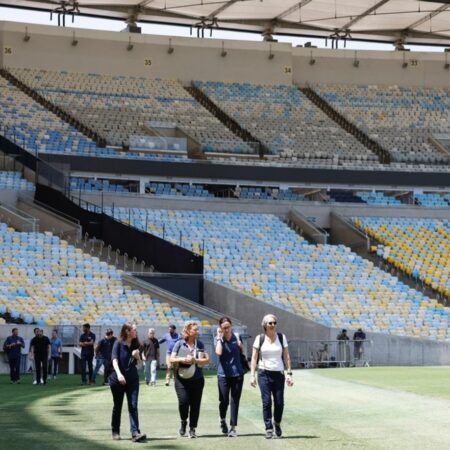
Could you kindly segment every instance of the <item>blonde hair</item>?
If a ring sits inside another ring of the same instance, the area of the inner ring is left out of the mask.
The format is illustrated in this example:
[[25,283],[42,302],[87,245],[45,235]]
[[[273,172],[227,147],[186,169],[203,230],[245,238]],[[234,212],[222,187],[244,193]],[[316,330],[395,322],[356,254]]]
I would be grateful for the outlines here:
[[183,328],[182,333],[183,338],[184,338],[188,337],[188,333],[191,327],[195,325],[198,325],[196,321],[192,320],[190,320],[186,322]]
[[277,317],[273,314],[268,314],[264,316],[262,320],[262,324],[261,324],[264,329],[266,329],[267,323],[272,320],[275,322],[277,322]]

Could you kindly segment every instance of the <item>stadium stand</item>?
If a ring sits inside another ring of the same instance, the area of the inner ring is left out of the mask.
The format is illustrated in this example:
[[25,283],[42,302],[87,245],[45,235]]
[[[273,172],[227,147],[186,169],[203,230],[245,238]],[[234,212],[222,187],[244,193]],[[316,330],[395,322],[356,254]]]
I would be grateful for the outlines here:
[[27,191],[34,191],[35,189],[34,184],[28,181],[23,178],[20,172],[10,171],[0,171],[0,189],[10,190]]
[[414,199],[416,204],[428,207],[439,207],[444,208],[448,207],[450,203],[448,200],[448,194],[444,195],[435,194],[429,193],[424,193],[420,194],[415,194]]
[[95,179],[88,179],[76,177],[72,177],[70,181],[70,190],[76,190],[96,192],[97,191],[127,193],[131,191],[125,186],[121,184],[116,183],[112,183],[106,179],[101,180]]
[[378,162],[378,157],[365,147],[352,136],[342,129],[311,102],[296,88],[292,86],[282,85],[271,86],[267,85],[254,85],[246,83],[237,83],[209,82],[194,81],[193,85],[199,89],[213,101],[219,105],[225,112],[264,143],[270,150],[272,154],[286,160],[303,160],[313,163],[321,163],[336,164],[340,161],[347,161],[357,163]]
[[[87,321],[97,325],[118,325],[130,320],[140,324],[150,324],[167,325],[172,322],[181,325],[187,320],[193,318],[200,321],[188,313],[123,284],[121,271],[71,245],[50,233],[18,232],[0,222],[0,272],[2,276],[0,283],[0,315],[8,314],[13,321],[21,320],[25,323],[36,323],[40,325],[68,325]],[[203,321],[203,326],[210,323]]]
[[450,129],[449,110],[450,90],[441,88],[416,88],[400,86],[354,85],[315,85],[314,90],[327,102],[331,105],[352,123],[365,132],[373,139],[379,142],[391,155],[393,161],[409,163],[442,164],[449,164],[449,158],[430,143],[429,138],[435,133],[448,133]]
[[450,297],[450,220],[420,219],[365,217],[354,217],[353,222],[364,232],[378,243],[375,249],[378,255],[413,278],[421,281],[447,297]]
[[26,150],[33,154],[44,153],[65,153],[78,155],[91,156],[131,158],[141,158],[161,160],[184,160],[181,155],[160,154],[131,152],[123,152],[109,147],[100,148],[91,140],[17,88],[0,76],[0,131],[7,138],[16,142]]
[[358,191],[354,193],[358,197],[363,201],[368,204],[387,206],[392,205],[401,205],[402,203],[400,200],[392,196],[386,195],[385,193],[381,192]]
[[450,339],[448,332],[448,309],[401,282],[396,278],[374,266],[371,262],[353,253],[343,245],[310,245],[276,216],[261,214],[163,210],[136,208],[107,208],[106,212],[124,223],[129,223],[139,229],[145,229],[149,232],[204,256],[205,277],[256,297],[272,305],[301,315],[328,326],[354,329],[361,327],[368,331],[378,332],[443,340]]
[[[179,128],[191,135],[198,141],[205,152],[212,152],[252,154],[256,151],[235,135],[187,93],[178,81],[105,75],[47,71],[30,69],[11,69],[12,74],[38,92],[51,102],[70,112],[81,121],[86,123],[103,136],[110,145],[120,147],[125,143],[131,147],[130,136],[136,137],[135,144],[144,143],[154,133],[152,125],[159,123],[175,122]],[[175,143],[167,150],[179,150],[179,144]],[[149,149],[153,149],[150,144]]]

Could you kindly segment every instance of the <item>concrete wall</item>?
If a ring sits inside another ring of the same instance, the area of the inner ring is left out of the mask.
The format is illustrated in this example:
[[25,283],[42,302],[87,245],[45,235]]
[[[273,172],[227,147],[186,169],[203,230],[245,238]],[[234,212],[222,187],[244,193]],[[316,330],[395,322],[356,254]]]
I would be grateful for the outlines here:
[[[175,78],[187,83],[194,79],[279,84],[335,83],[388,84],[423,86],[450,86],[449,71],[444,69],[445,59],[444,53],[379,51],[357,51],[356,58],[360,61],[359,68],[354,68],[355,50],[345,50],[292,48],[290,44],[228,40],[223,41],[192,38],[173,37],[171,44],[175,52],[168,54],[169,37],[98,31],[6,22],[0,22],[0,66],[29,67],[48,69],[150,77]],[[31,39],[27,42],[23,42],[26,25]],[[79,45],[71,46],[74,31]],[[222,42],[227,53],[226,57],[221,57]],[[132,51],[126,49],[131,37]],[[315,65],[309,65],[311,57],[315,59]],[[403,61],[408,62],[408,68],[402,68]],[[275,56],[269,60],[269,53]]]
[[[334,340],[337,336],[339,329],[326,327],[315,322],[295,314],[284,311],[254,298],[222,285],[205,280],[204,291],[204,301],[206,306],[236,317],[246,324],[250,335],[254,337],[262,332],[261,319],[265,314],[272,313],[278,317],[278,329],[286,334],[289,340],[300,340],[304,341],[321,340]],[[429,340],[397,336],[378,333],[366,333],[367,339],[373,341],[371,365],[450,365],[450,343],[442,343]],[[356,330],[348,330],[350,338]]]
[[[227,57],[221,57],[222,41],[176,37],[172,38],[171,44],[174,49],[172,54],[168,53],[169,37],[74,29],[35,25],[27,25],[31,39],[24,43],[25,25],[6,22],[0,23],[3,63],[7,67],[30,67],[51,70],[66,70],[76,72],[92,72],[104,74],[120,74],[141,77],[179,79],[188,84],[192,80],[246,81],[257,83],[292,83],[292,71],[284,69],[292,65],[291,45],[232,41],[224,41]],[[73,32],[75,32],[78,45],[72,47]],[[133,46],[132,51],[126,51],[130,38]],[[269,59],[269,52],[274,53],[274,59]],[[5,53],[7,47],[11,52]]]
[[[143,208],[218,211],[229,212],[233,211],[274,214],[281,216],[286,216],[292,208],[296,209],[315,225],[326,229],[330,228],[330,214],[332,210],[344,216],[365,216],[435,218],[450,219],[450,208],[427,208],[411,205],[403,205],[387,207],[363,204],[328,204],[309,201],[297,202],[265,200],[242,200],[214,198],[215,199],[200,198],[152,197],[148,195],[128,194],[123,195],[112,193],[113,194],[104,193],[103,198],[104,207],[112,205],[126,207],[139,207]],[[82,194],[83,199],[98,205],[102,205],[102,194],[89,194]]]

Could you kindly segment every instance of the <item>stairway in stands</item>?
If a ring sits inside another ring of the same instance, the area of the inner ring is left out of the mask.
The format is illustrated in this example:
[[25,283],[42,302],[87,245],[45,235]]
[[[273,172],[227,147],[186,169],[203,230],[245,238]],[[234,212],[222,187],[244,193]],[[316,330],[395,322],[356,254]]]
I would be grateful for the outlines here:
[[46,99],[36,91],[28,86],[5,69],[0,69],[0,75],[35,101],[78,130],[78,131],[94,141],[98,147],[106,147],[106,140],[93,130],[81,122],[69,113]]
[[210,112],[221,122],[237,136],[245,142],[257,143],[259,148],[259,155],[261,159],[264,155],[269,154],[269,148],[266,146],[258,139],[240,125],[232,118],[228,115],[197,87],[192,85],[190,86],[184,86],[185,90],[199,103]]
[[390,155],[388,151],[353,124],[335,109],[312,89],[308,87],[304,88],[298,88],[303,94],[326,114],[341,127],[346,131],[351,134],[366,147],[378,156],[380,163],[386,164],[390,164]]

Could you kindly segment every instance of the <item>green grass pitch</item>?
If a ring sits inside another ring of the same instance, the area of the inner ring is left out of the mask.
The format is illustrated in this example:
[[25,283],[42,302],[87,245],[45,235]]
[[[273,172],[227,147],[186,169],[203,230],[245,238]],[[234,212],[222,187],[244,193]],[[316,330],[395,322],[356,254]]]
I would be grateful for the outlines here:
[[295,387],[286,389],[282,439],[265,441],[259,390],[250,387],[247,375],[241,403],[238,431],[240,436],[234,440],[220,435],[218,424],[218,398],[215,374],[208,374],[202,403],[197,440],[177,437],[179,423],[176,398],[173,386],[165,387],[162,381],[154,388],[141,385],[139,408],[141,428],[150,438],[146,443],[134,444],[130,441],[127,412],[125,406],[122,418],[122,442],[111,441],[110,424],[112,400],[109,388],[103,386],[89,387],[79,386],[79,376],[61,376],[56,380],[50,380],[47,386],[33,386],[29,375],[22,378],[22,385],[10,385],[8,376],[0,376],[0,449],[40,450],[83,449],[123,449],[132,447],[160,449],[357,449],[450,449],[450,367],[413,368],[363,368],[306,370],[294,372]]

